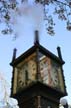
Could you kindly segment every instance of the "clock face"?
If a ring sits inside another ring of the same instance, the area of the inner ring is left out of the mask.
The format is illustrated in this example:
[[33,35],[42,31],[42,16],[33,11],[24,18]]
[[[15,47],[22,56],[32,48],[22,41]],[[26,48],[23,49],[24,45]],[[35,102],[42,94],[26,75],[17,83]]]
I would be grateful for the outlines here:
[[51,71],[51,78],[53,86],[58,86],[58,71],[56,67],[54,67]]
[[18,85],[18,89],[22,89],[23,87],[28,85],[32,82],[35,81],[36,75],[36,67],[35,54],[33,54],[26,59],[24,61],[22,64],[22,65],[19,66],[18,73],[18,82],[17,80]]
[[48,65],[48,62],[46,56],[42,56],[44,57],[41,57],[40,62],[40,70],[41,78],[44,83],[48,84],[49,80]]
[[21,89],[24,85],[24,79],[23,81],[24,73],[23,75],[22,71],[20,71],[18,77],[18,87],[21,87]]
[[42,54],[40,54],[40,60],[39,58],[40,62],[40,70],[41,78],[43,82],[43,83],[47,84],[47,85],[55,88],[59,88],[59,70],[58,72],[59,68],[59,64],[50,58]]
[[59,74],[58,70],[59,68],[58,64],[54,61],[52,61],[51,64],[51,86],[58,88],[59,86]]
[[28,65],[29,77],[29,78],[31,81],[35,80],[36,76],[36,63],[34,58],[30,60],[29,59]]
[[25,65],[19,69],[18,70],[18,86],[19,88],[23,88],[23,85],[24,87],[26,83],[25,79],[25,75],[27,77],[27,81],[28,79],[27,73],[28,74],[27,64],[23,64]]

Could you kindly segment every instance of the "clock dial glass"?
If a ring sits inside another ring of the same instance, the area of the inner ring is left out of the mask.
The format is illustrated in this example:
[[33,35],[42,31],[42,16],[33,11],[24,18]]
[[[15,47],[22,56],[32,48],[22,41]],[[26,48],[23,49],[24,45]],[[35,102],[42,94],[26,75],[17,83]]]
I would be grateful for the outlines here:
[[40,60],[40,68],[41,78],[44,83],[48,84],[49,79],[48,70],[48,62],[46,57],[44,55]]
[[36,56],[35,58],[36,54],[35,53],[25,59],[22,63],[18,65],[18,82],[17,80],[18,89],[22,89],[24,86],[28,85],[32,82],[35,81],[36,75]]
[[56,61],[51,60],[51,86],[58,87],[59,87],[59,77],[58,74],[59,76],[58,70],[59,66],[58,63],[54,62]]
[[40,63],[39,67],[40,65],[40,70],[41,78],[42,82],[49,85],[50,79],[50,68],[49,70],[50,66],[49,68],[50,59],[43,54],[41,53],[39,53],[39,65]]
[[60,81],[59,76],[61,69],[60,71],[60,66],[57,62],[53,60],[49,57],[48,57],[40,52],[39,53],[39,57],[40,65],[40,69],[41,79],[43,82],[44,83],[48,85],[49,86],[53,87],[57,89],[60,89]]
[[23,87],[25,82],[24,79],[25,79],[25,75],[23,74],[23,70],[22,69],[18,69],[18,89]]

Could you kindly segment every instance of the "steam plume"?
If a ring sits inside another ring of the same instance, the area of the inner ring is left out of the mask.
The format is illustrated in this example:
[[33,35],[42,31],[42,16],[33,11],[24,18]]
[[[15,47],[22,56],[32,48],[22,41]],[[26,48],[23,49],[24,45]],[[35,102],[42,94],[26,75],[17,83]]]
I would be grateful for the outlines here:
[[14,26],[14,31],[16,34],[17,35],[23,35],[24,34],[28,31],[33,31],[37,30],[40,31],[43,25],[43,6],[39,3],[36,4],[35,2],[31,3],[27,1],[25,1],[21,4],[20,5],[15,11],[16,12],[11,12],[12,16],[13,16],[11,20],[10,19],[11,22]]

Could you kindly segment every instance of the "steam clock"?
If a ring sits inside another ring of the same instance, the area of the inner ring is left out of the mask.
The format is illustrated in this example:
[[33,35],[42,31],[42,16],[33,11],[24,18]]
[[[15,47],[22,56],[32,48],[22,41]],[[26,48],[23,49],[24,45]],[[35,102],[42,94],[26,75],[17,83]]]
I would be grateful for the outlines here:
[[64,77],[63,72],[62,65],[63,67],[64,62],[61,55],[60,47],[57,48],[58,54],[58,56],[55,55],[41,45],[40,45],[38,37],[38,31],[36,31],[35,34],[35,40],[34,45],[20,56],[16,58],[16,49],[14,49],[13,58],[12,57],[12,62],[10,63],[13,68],[12,79],[11,95],[12,97],[17,99],[19,104],[19,107],[22,108],[58,108],[59,106],[59,102],[60,98],[67,95],[66,90]]

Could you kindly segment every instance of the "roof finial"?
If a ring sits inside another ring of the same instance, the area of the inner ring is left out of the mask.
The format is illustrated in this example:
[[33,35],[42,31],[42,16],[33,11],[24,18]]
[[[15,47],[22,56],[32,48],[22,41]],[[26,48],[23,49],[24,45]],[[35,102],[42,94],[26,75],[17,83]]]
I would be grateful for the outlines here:
[[14,48],[13,52],[12,63],[14,61],[16,57],[16,53],[17,49],[15,48]]
[[38,30],[35,31],[35,36],[34,45],[38,45],[39,43],[39,39]]
[[61,60],[64,60],[62,59],[61,50],[59,46],[58,45],[57,49],[58,55]]

